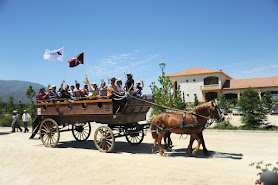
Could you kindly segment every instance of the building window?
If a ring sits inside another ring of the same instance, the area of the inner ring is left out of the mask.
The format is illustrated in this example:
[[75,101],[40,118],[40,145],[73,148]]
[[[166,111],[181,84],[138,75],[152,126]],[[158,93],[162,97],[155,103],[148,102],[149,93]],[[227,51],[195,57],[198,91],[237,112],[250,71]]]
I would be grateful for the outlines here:
[[189,96],[189,94],[186,95]]
[[272,94],[272,98],[277,99],[278,99],[278,94]]
[[204,79],[204,85],[218,84],[219,84],[218,77],[210,76],[212,77],[208,77]]
[[188,80],[185,81],[188,82]]
[[192,80],[195,82],[195,79]]

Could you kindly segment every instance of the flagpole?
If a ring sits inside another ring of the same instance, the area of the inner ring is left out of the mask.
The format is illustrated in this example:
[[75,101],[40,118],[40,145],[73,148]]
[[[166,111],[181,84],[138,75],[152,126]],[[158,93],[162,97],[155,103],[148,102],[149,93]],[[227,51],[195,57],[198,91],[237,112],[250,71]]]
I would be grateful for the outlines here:
[[64,49],[63,57],[64,63],[64,80],[66,83],[66,69],[65,56],[65,47]]
[[87,51],[84,51],[84,57],[85,69],[85,75],[87,75],[86,70],[86,65],[85,56],[85,52]]

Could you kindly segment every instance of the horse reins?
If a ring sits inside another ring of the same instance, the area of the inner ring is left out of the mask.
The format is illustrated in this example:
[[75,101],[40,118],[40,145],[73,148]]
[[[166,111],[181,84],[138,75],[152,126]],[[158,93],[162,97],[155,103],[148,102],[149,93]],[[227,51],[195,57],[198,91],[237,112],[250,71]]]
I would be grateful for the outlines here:
[[191,112],[178,109],[169,107],[167,106],[159,105],[159,104],[147,101],[133,96],[129,96],[140,101],[151,104],[152,105],[163,108],[177,111],[187,113],[185,114],[190,114],[198,116],[204,118],[208,120],[212,118],[205,116],[195,113]]

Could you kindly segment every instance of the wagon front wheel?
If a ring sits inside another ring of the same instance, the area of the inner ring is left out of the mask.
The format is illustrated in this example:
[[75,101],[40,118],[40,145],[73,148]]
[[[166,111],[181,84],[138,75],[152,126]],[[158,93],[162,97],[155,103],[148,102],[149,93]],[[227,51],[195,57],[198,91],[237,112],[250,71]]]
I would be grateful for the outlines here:
[[144,137],[144,132],[142,128],[142,130],[138,130],[131,128],[130,128],[126,130],[126,136],[125,136],[127,141],[128,141],[129,144],[135,145],[139,144],[143,141]]
[[72,133],[74,137],[77,141],[85,141],[89,138],[91,131],[91,126],[89,122],[85,123],[76,123],[73,125],[72,126]]
[[111,128],[105,126],[101,126],[96,129],[94,136],[94,142],[98,150],[100,150],[102,152],[109,152],[113,151],[115,143],[115,138],[113,132]]
[[53,119],[49,118],[46,118],[48,119],[43,120],[40,126],[40,138],[43,144],[47,147],[55,147],[59,141],[60,135],[60,133],[58,125]]

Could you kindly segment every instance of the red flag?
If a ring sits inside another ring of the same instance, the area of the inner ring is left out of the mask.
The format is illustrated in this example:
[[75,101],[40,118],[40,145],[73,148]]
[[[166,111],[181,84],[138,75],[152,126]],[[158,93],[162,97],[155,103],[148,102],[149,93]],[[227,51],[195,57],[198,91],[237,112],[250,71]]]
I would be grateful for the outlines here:
[[69,67],[74,67],[80,64],[84,64],[84,52],[74,57],[68,61],[69,63]]

